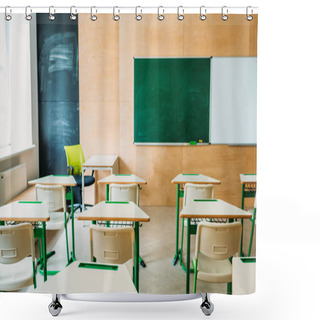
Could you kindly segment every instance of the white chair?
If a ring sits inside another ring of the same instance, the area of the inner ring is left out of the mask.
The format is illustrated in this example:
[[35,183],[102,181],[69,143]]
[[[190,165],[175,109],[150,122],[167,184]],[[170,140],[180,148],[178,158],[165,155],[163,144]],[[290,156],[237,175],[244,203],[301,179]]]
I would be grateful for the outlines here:
[[120,264],[125,264],[132,278],[132,270],[134,266],[135,246],[135,236],[133,228],[129,227],[117,228],[106,228],[98,226],[92,225],[90,228],[90,249],[91,261],[99,261],[103,263]]
[[201,222],[198,226],[196,236],[195,255],[193,260],[194,272],[194,293],[196,293],[196,288],[197,280],[216,283],[228,283],[228,293],[231,294],[232,288],[232,263],[229,258],[240,255],[241,235],[242,227],[241,222],[227,223],[219,223]]
[[184,206],[185,206],[192,203],[194,199],[213,199],[214,197],[214,188],[213,184],[200,184],[186,183],[184,189],[183,207]]
[[110,184],[109,189],[109,195],[110,201],[131,201],[138,205],[139,204],[138,191],[138,185],[136,184]]
[[0,226],[0,291],[15,291],[29,286],[33,284],[36,289],[36,261],[34,243],[33,229],[31,223],[21,223],[21,224],[6,226]]
[[35,188],[36,188],[36,197],[37,201],[41,201],[46,202],[50,216],[50,220],[46,224],[46,230],[60,230],[65,229],[66,245],[67,257],[67,261],[69,261],[69,254],[68,239],[67,224],[69,216],[67,212],[66,200],[65,195],[65,188],[61,185],[45,185],[37,184]]
[[[184,207],[189,204],[192,204],[193,200],[196,199],[213,199],[214,197],[214,185],[212,184],[200,184],[186,183],[184,187],[184,192],[183,205]],[[190,234],[196,234],[196,227],[199,222],[204,221],[204,219],[191,219],[190,224],[191,228],[190,229]],[[186,221],[183,217],[182,221],[181,240],[181,256],[183,249],[184,229],[187,225]]]

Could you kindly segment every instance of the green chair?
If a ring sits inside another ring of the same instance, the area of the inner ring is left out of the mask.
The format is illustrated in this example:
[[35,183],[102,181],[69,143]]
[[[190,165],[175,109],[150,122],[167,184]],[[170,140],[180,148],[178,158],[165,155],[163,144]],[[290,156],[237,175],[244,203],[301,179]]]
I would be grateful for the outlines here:
[[[68,174],[73,175],[76,181],[79,192],[75,191],[75,203],[79,205],[80,203],[80,210],[82,210],[82,196],[81,198],[82,192],[82,165],[85,161],[85,159],[81,145],[77,144],[78,145],[64,146],[64,148],[66,153],[67,163]],[[94,176],[94,171],[92,171],[92,175],[84,175],[84,187],[90,186],[94,184],[95,180]],[[78,194],[78,200],[76,197]]]

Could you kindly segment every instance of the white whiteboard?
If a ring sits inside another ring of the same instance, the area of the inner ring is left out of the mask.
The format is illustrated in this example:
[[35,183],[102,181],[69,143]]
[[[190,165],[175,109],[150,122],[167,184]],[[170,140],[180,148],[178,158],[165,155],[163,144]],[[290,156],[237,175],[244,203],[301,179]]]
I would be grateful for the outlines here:
[[210,144],[255,145],[257,142],[257,57],[212,57],[211,62],[210,123]]

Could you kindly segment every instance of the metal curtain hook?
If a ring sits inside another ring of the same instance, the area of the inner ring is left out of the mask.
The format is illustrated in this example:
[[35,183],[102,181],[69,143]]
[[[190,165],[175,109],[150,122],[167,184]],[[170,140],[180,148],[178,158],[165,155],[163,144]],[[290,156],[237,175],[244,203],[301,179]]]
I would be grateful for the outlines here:
[[136,17],[135,17],[137,21],[141,21],[142,19],[142,15],[140,14],[139,16],[138,12],[138,8],[140,8],[141,14],[142,12],[141,6],[136,6],[135,11],[135,13]]
[[[253,10],[251,6],[248,6],[246,9],[246,20],[248,21],[252,21],[253,18],[252,13],[253,15]],[[249,9],[251,9],[251,14],[249,14]]]
[[[92,21],[96,21],[98,17],[96,16],[98,15],[93,14],[93,9],[97,8],[94,6],[92,6],[90,10],[90,18]],[[97,10],[95,10],[95,13],[97,13]]]
[[[163,6],[159,6],[158,9],[158,17],[157,17],[159,21],[160,21],[164,20],[165,16],[164,15],[164,11]],[[160,14],[160,8],[162,8],[162,14]]]
[[54,6],[50,6],[49,9],[49,18],[48,16],[49,20],[54,21],[55,19],[55,14],[54,16],[55,11]]
[[[115,6],[114,8],[113,6],[113,20],[115,21],[119,21],[120,17],[119,15],[120,11],[118,7],[119,6]],[[115,14],[116,7],[118,10],[118,14]]]
[[[75,6],[71,6],[70,9],[70,20],[71,20],[75,21],[77,18],[76,13],[77,15],[77,11]],[[74,8],[74,12],[73,10]]]
[[[181,21],[184,19],[184,11],[183,6],[179,6],[177,9],[177,18],[180,22]],[[182,13],[180,13],[180,9],[182,9]]]
[[[206,17],[207,8],[206,10],[205,6],[201,6],[200,9],[200,20],[204,21],[205,19],[206,21],[207,15]],[[203,14],[202,9],[204,9],[204,13]]]
[[[28,22],[29,21],[32,19],[32,14],[31,16],[32,11],[30,6],[26,6],[25,11],[25,18]],[[30,8],[30,12],[29,10]]]
[[227,6],[223,6],[221,10],[221,19],[224,21],[228,20],[228,10]]
[[6,6],[5,9],[5,19],[6,21],[10,21],[12,18],[12,16],[7,12],[10,12],[11,14],[12,10],[11,11],[10,6]]

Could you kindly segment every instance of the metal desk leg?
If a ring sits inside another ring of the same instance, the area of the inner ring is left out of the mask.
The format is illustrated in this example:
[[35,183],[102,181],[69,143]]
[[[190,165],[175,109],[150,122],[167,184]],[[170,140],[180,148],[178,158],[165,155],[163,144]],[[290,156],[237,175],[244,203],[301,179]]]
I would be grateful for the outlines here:
[[109,201],[109,184],[106,184],[106,201]]
[[85,204],[84,199],[84,171],[85,171],[83,167],[82,168],[82,180],[81,191],[82,195],[81,193],[82,198],[82,202],[81,211],[84,211],[85,209],[84,202]]
[[173,266],[176,265],[177,262],[179,258],[179,208],[180,190],[180,184],[177,184],[177,193],[176,210],[176,250],[174,258],[172,264]]
[[135,262],[134,275],[134,279],[137,292],[139,293],[139,222],[135,222]]
[[44,281],[47,281],[47,265],[46,248],[46,223],[44,220],[42,223],[42,243],[43,261],[43,265],[44,277]]
[[190,218],[187,218],[187,258],[186,265],[187,263],[186,278],[186,292],[187,294],[191,291],[189,291],[190,277]]
[[71,207],[72,223],[72,247],[71,258],[71,262],[75,261],[76,260],[75,253],[75,240],[74,223],[74,208],[73,210],[74,204],[74,191],[72,186],[71,188]]

